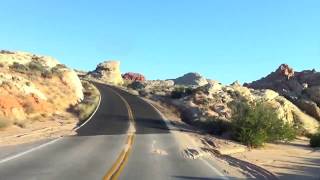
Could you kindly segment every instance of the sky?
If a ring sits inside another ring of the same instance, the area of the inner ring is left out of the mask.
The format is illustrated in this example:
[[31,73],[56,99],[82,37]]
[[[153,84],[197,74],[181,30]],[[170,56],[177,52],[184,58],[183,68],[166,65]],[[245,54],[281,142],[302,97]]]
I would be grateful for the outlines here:
[[287,63],[296,70],[313,69],[319,70],[320,62],[320,0],[180,0],[160,0],[156,1],[144,0],[119,0],[115,1],[101,0],[15,0],[6,1],[2,0],[0,8],[0,49],[24,51],[55,57],[62,63],[76,69],[93,70],[98,63],[107,60],[121,60],[121,72],[138,72],[144,74],[147,79],[168,79],[178,77],[188,72],[197,72],[208,78],[217,80],[223,83],[230,83],[236,80],[242,82],[250,82],[266,75],[273,71],[282,63]]

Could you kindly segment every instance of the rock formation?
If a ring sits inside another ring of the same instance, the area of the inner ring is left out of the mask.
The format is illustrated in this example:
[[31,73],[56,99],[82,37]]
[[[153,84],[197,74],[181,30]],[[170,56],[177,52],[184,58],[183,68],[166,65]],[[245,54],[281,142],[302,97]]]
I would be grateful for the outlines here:
[[[304,113],[294,104],[273,90],[263,89],[253,89],[243,86],[236,82],[229,85],[223,85],[217,81],[211,80],[206,80],[207,83],[202,86],[195,86],[195,83],[188,83],[184,81],[185,86],[179,84],[171,83],[164,81],[147,81],[138,86],[135,86],[141,95],[155,99],[165,99],[181,110],[183,118],[188,122],[197,124],[201,123],[205,124],[211,121],[215,121],[219,124],[228,123],[232,120],[234,104],[238,102],[245,102],[243,101],[256,102],[261,101],[268,104],[274,108],[280,118],[287,122],[300,124],[303,130],[310,133],[316,132],[319,126],[319,122],[314,118]],[[192,94],[187,94],[178,99],[171,99],[172,92],[176,89],[186,88],[192,88]],[[288,70],[279,69],[277,76],[285,77],[283,79],[287,81],[289,74],[285,72]],[[223,128],[218,125],[214,127],[210,127],[215,133],[223,131]],[[315,104],[306,104],[309,106],[314,107]],[[309,107],[310,110],[315,110]],[[190,84],[194,84],[191,87]]]
[[48,116],[53,113],[65,112],[68,107],[77,103],[83,99],[82,84],[76,73],[72,70],[61,64],[53,58],[45,56],[40,56],[29,53],[20,52],[0,51],[0,58],[0,121],[4,119],[13,124],[33,118],[40,114],[45,114]]
[[133,81],[140,81],[142,82],[146,80],[145,76],[139,73],[128,72],[128,73],[123,74],[122,77],[124,80]]
[[99,64],[98,64],[95,70],[88,73],[87,76],[90,78],[94,78],[102,81],[108,83],[118,85],[122,85],[123,83],[123,79],[121,75],[120,68],[120,62],[118,61],[105,61]]
[[310,70],[299,72],[294,72],[288,65],[282,64],[276,71],[261,79],[248,84],[243,85],[255,89],[271,89],[277,92],[281,95],[285,97],[300,108],[307,113],[320,121],[320,73],[314,70]]
[[186,74],[181,77],[177,78],[173,80],[176,85],[182,85],[191,86],[195,86],[197,87],[202,86],[209,83],[208,82],[208,81],[199,74],[197,73],[188,73]]

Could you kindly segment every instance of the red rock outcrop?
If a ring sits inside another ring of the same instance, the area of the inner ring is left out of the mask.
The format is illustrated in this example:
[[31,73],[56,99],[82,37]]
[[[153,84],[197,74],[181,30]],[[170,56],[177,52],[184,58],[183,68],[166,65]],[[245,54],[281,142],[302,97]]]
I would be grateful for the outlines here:
[[142,82],[146,80],[145,76],[139,73],[128,72],[128,73],[123,74],[122,77],[124,80],[136,81],[140,81]]
[[294,76],[294,72],[292,68],[290,68],[287,64],[284,64],[280,65],[280,66],[276,72],[278,72],[281,74],[279,75],[285,76],[288,80],[292,77]]

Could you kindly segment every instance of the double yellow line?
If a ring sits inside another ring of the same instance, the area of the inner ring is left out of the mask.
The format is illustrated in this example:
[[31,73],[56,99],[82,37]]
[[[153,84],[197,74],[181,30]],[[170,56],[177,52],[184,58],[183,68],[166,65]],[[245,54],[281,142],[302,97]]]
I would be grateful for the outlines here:
[[132,150],[132,145],[134,144],[135,136],[135,123],[134,118],[131,107],[130,106],[126,100],[117,92],[110,88],[117,96],[119,96],[124,103],[127,109],[128,113],[129,123],[130,123],[129,128],[127,135],[127,138],[126,143],[124,148],[121,152],[116,161],[111,168],[106,174],[103,178],[103,180],[114,180],[118,179],[128,160],[130,154]]

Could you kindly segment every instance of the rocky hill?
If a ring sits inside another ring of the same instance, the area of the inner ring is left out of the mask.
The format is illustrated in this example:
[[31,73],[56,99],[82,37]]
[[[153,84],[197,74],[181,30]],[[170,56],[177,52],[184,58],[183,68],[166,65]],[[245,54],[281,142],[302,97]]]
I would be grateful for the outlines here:
[[116,85],[122,85],[123,83],[123,79],[121,75],[120,66],[120,61],[105,61],[97,65],[96,69],[93,71],[88,72],[86,76],[87,78],[94,79],[108,83]]
[[202,86],[206,84],[208,84],[207,80],[204,78],[198,73],[187,73],[182,76],[175,79],[174,78],[174,83],[177,85],[196,86]]
[[299,72],[296,72],[286,64],[282,64],[276,71],[271,73],[265,77],[251,83],[244,84],[244,86],[249,87],[255,89],[271,89],[277,92],[281,95],[285,97],[300,108],[300,109],[304,111],[313,117],[320,121],[320,72],[313,70],[307,70]]
[[46,56],[41,56],[29,53],[21,52],[0,51],[0,128],[8,127],[12,125],[16,125],[20,127],[25,127],[37,121],[44,121],[54,114],[65,113],[68,108],[82,100],[83,96],[82,85],[80,80],[75,72],[59,62],[53,58]]
[[285,121],[299,125],[305,131],[311,133],[315,133],[319,126],[319,122],[314,118],[301,111],[298,107],[275,91],[264,89],[257,89],[257,90],[243,86],[236,82],[230,85],[223,85],[217,81],[213,80],[208,80],[196,73],[191,73],[189,74],[173,80],[162,80],[139,82],[134,82],[128,85],[129,88],[138,91],[137,94],[153,99],[159,100],[171,104],[180,109],[185,120],[192,124],[198,125],[201,124],[215,133],[222,133],[226,131],[228,127],[223,124],[229,124],[233,116],[233,109],[237,102],[258,102],[260,101],[268,104],[276,110],[279,117]]

